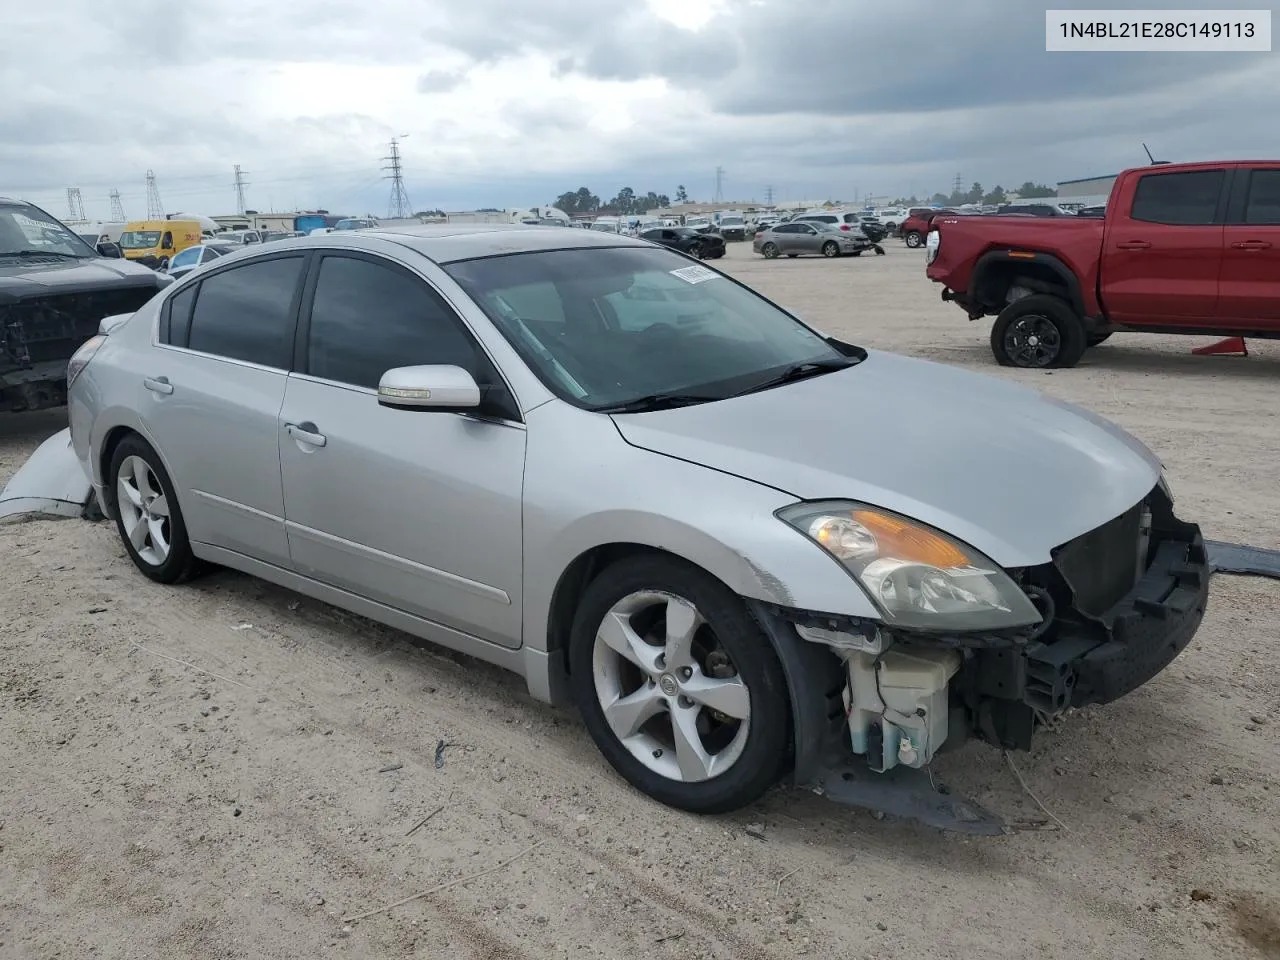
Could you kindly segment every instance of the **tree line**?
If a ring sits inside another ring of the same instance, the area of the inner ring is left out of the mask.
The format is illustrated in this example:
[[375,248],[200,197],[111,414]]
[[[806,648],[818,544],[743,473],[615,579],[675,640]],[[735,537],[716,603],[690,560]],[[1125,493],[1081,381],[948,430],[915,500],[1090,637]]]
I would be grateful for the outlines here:
[[975,181],[967,191],[954,190],[949,194],[938,192],[927,198],[919,198],[914,195],[908,198],[898,198],[890,205],[897,206],[916,206],[925,203],[953,206],[968,204],[996,205],[1007,202],[1010,192],[1024,199],[1051,197],[1056,196],[1056,188],[1026,180],[1021,186],[1007,192],[1002,186],[998,185],[986,192],[981,184]]
[[[626,215],[631,214],[643,214],[655,209],[669,207],[672,203],[671,196],[650,191],[641,195],[629,186],[621,188],[613,198],[603,201],[587,187],[581,187],[576,190],[563,193],[556,198],[552,205],[571,215],[604,214]],[[675,203],[688,203],[688,194],[684,185],[679,185],[675,194]]]
[[[551,204],[571,215],[616,215],[645,214],[652,210],[670,206],[673,201],[670,196],[650,191],[642,195],[629,186],[621,188],[614,197],[604,201],[585,186],[560,194]],[[955,190],[948,194],[939,192],[927,197],[900,197],[892,201],[891,206],[917,206],[929,203],[954,206],[968,203],[996,205],[1006,202],[1010,192],[1022,198],[1054,197],[1057,191],[1052,187],[1026,180],[1021,186],[1009,191],[998,184],[989,191],[975,181],[968,190]],[[689,195],[684,185],[679,185],[674,196],[674,203],[681,204],[689,202]]]

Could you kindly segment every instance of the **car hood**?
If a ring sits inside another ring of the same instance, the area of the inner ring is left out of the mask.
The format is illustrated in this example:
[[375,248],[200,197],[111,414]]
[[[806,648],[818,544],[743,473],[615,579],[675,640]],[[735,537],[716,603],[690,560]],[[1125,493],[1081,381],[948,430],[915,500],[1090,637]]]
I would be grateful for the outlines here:
[[1121,514],[1148,494],[1160,478],[1161,463],[1146,446],[1114,424],[1086,410],[1013,383],[948,366],[870,350],[866,360],[851,368],[737,398],[663,411],[613,416],[622,437],[634,446],[742,477],[804,500],[836,498],[858,500],[918,519],[963,540],[1006,568],[1049,562],[1051,550]]
[[157,274],[148,268],[122,259],[91,259],[53,263],[34,263],[0,259],[0,300],[14,300],[65,292],[87,292],[101,289],[143,286],[158,287]]

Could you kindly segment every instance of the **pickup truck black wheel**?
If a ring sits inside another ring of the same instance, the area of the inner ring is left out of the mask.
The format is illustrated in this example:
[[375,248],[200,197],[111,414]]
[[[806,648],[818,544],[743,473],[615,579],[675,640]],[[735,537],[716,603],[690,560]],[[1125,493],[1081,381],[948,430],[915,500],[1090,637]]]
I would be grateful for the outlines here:
[[1000,365],[1036,369],[1073,367],[1078,363],[1088,344],[1083,324],[1070,305],[1060,298],[1050,295],[1031,295],[1009,304],[998,316],[991,330],[990,343],[994,357]]
[[924,237],[919,231],[910,231],[904,235],[904,240],[908,248],[918,248],[922,246],[924,242]]
[[1111,336],[1111,332],[1107,332],[1105,333],[1091,333],[1087,335],[1087,343],[1088,347],[1096,346],[1104,342]]
[[775,243],[769,242],[763,245],[761,251],[762,255],[769,260],[777,257],[779,253],[779,249]]

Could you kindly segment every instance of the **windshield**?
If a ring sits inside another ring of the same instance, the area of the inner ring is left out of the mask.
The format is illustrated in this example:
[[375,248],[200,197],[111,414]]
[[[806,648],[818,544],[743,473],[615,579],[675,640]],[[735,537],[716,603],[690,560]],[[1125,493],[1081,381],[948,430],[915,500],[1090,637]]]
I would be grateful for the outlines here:
[[160,242],[160,231],[125,231],[121,236],[119,243],[123,250],[154,249]]
[[36,207],[24,204],[0,203],[0,255],[23,253],[41,253],[51,255],[84,258],[97,256],[95,250],[65,226]]
[[617,228],[615,224],[607,222],[595,222],[591,224],[591,229],[599,231],[615,233],[617,232]]
[[742,225],[745,221],[740,217],[722,217],[720,221],[720,225]]
[[707,399],[720,399],[764,381],[798,364],[841,361],[845,358],[822,337],[757,294],[718,273],[662,248],[592,248],[518,254],[459,262],[444,268],[480,305],[540,379],[563,400],[588,409],[604,409],[663,393],[696,394]]
[[708,225],[710,220],[703,218],[694,218],[686,221],[686,226],[694,227]]

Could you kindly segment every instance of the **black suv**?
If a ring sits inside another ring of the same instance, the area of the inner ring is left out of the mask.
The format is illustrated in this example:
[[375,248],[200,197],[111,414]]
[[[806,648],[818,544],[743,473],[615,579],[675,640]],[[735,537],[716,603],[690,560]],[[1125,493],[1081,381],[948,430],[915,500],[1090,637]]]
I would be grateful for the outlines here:
[[67,362],[83,343],[96,334],[103,317],[134,312],[172,280],[165,275],[123,259],[118,244],[107,242],[92,246],[47,212],[31,203],[0,197],[0,408],[18,412],[65,405]]

